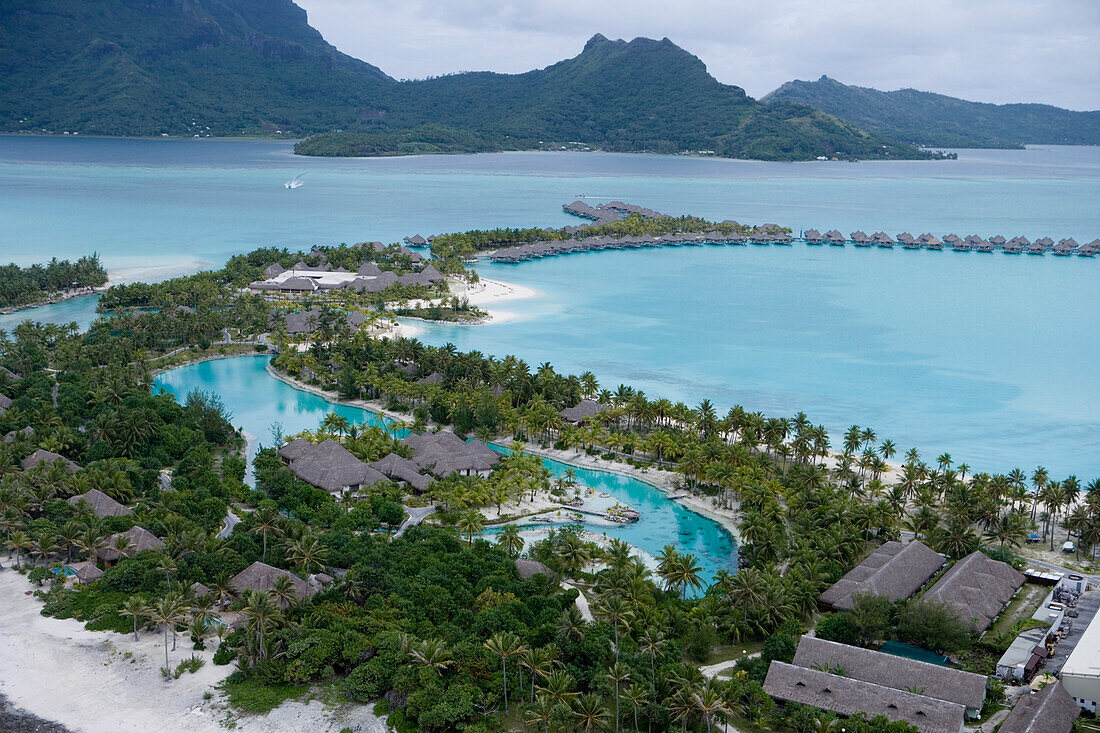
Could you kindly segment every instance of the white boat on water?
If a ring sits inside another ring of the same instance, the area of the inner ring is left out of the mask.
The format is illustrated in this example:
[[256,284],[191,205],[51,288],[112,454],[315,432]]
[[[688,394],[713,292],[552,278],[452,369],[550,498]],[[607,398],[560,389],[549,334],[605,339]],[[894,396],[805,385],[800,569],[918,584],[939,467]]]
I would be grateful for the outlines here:
[[284,183],[284,187],[287,189],[295,189],[303,185],[304,181],[303,179],[305,174],[303,173],[297,175],[289,181]]

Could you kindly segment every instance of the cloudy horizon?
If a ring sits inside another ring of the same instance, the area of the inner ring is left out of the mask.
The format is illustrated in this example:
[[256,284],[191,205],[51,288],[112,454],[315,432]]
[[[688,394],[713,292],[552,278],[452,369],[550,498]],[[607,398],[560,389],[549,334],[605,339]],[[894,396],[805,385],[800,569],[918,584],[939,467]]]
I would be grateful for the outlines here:
[[774,0],[757,7],[734,7],[721,0],[683,0],[675,5],[644,0],[606,0],[598,4],[576,0],[531,0],[522,4],[500,0],[449,0],[432,3],[415,0],[295,0],[308,12],[310,23],[340,50],[375,65],[394,78],[417,78],[478,69],[517,74],[578,55],[586,41],[598,31],[609,38],[666,37],[701,59],[718,81],[742,87],[757,99],[792,79],[814,80],[824,74],[844,83],[886,90],[913,88],[987,103],[1039,102],[1077,110],[1100,110],[1100,3],[1095,0],[845,0]]

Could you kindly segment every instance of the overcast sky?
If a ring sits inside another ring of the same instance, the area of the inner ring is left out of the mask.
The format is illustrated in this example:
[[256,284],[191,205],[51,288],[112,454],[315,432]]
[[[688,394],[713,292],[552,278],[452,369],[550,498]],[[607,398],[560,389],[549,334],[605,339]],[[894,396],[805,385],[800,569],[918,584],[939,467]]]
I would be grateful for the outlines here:
[[1100,0],[663,0],[296,0],[308,13],[312,25],[341,50],[369,62],[396,78],[415,78],[467,70],[489,70],[513,73],[542,67],[579,53],[585,41],[597,31],[611,38],[665,37],[701,58],[717,80],[743,87],[756,98],[791,79],[817,79],[822,73],[849,84],[888,89],[909,87],[987,102],[1043,102],[1076,109],[1100,109]]

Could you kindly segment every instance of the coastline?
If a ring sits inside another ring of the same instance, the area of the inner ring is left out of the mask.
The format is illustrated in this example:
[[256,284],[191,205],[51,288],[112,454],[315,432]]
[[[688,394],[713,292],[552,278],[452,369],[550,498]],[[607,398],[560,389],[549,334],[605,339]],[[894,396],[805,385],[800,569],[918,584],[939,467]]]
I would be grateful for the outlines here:
[[[162,635],[142,630],[136,643],[132,634],[85,630],[81,621],[41,616],[42,603],[30,593],[34,588],[21,573],[8,569],[0,571],[0,670],[0,692],[27,727],[12,730],[95,733],[144,733],[149,730],[218,733],[233,721],[237,730],[270,733],[288,730],[338,731],[348,727],[369,733],[386,733],[385,721],[372,714],[370,706],[350,705],[329,709],[318,700],[288,701],[264,716],[240,715],[231,711],[215,686],[234,670],[233,665],[216,666],[212,664],[213,648],[194,652],[182,635],[170,662],[174,665],[194,654],[206,662],[196,673],[185,673],[178,679],[166,683],[158,674],[163,661]],[[28,717],[56,721],[53,729]],[[0,715],[0,725],[7,722],[5,715]]]
[[65,292],[56,297],[52,297],[46,300],[34,303],[7,307],[0,309],[0,315],[11,315],[22,312],[33,310],[51,305],[55,305],[75,299],[94,296],[105,291],[112,283],[110,279],[106,285],[92,288],[88,288],[77,291]]

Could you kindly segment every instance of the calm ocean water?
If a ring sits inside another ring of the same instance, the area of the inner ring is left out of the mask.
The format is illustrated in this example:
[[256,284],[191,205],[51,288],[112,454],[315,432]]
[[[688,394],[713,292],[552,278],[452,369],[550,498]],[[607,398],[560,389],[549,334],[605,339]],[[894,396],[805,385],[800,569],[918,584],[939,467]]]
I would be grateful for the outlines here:
[[[479,328],[430,327],[423,339],[577,370],[592,369],[606,386],[629,381],[656,395],[695,403],[708,396],[724,409],[735,403],[785,416],[801,410],[835,430],[857,422],[931,457],[943,451],[981,471],[1045,465],[1055,475],[1100,476],[1100,286],[1100,261],[1064,258],[796,247],[691,248],[577,255],[511,266],[481,265],[481,273],[537,288],[542,297],[501,305],[519,320]],[[234,141],[149,141],[0,137],[0,259],[25,263],[98,251],[110,269],[132,279],[164,276],[222,262],[228,255],[257,246],[350,242],[477,227],[576,224],[559,206],[579,195],[628,200],[671,213],[806,228],[899,232],[1074,237],[1081,243],[1100,236],[1100,148],[1044,147],[1018,151],[961,151],[959,161],[782,164],[632,155],[525,153],[362,160],[295,159],[287,143]],[[37,311],[50,320],[87,320],[89,301]],[[287,192],[281,183],[304,171],[306,186]],[[21,316],[0,318],[0,328],[10,328]]]

